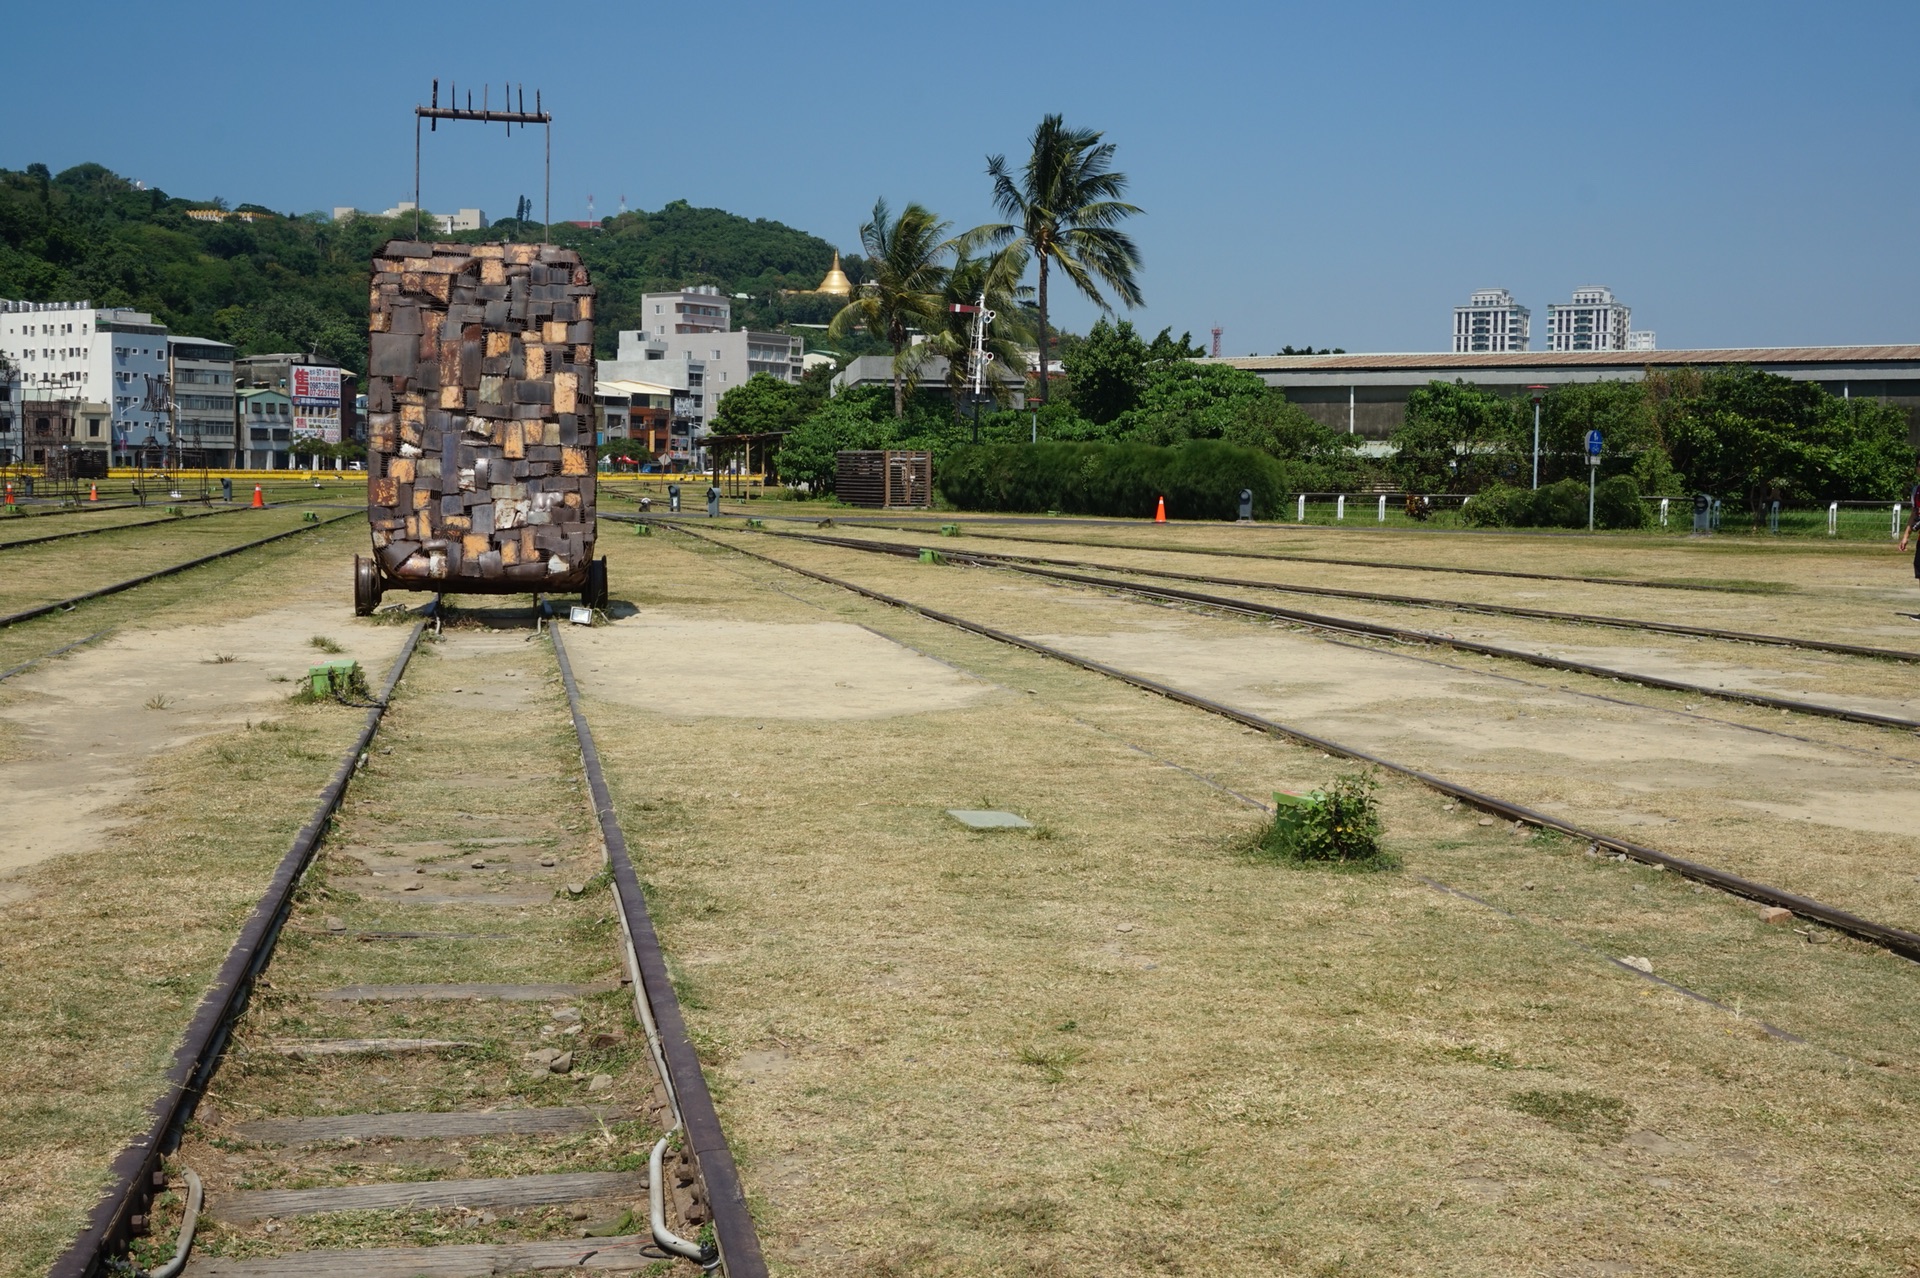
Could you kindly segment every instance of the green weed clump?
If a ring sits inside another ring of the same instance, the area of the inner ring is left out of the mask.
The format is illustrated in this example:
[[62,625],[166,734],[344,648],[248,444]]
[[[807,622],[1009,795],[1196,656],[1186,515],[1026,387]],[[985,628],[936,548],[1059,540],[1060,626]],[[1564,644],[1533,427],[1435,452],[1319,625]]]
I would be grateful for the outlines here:
[[1578,1089],[1563,1091],[1527,1091],[1518,1093],[1509,1098],[1510,1107],[1576,1137],[1603,1142],[1616,1141],[1625,1135],[1632,1115],[1631,1107],[1618,1098]]
[[1342,775],[1324,789],[1314,789],[1304,796],[1275,792],[1276,813],[1259,844],[1260,853],[1267,858],[1299,864],[1326,864],[1354,870],[1379,870],[1397,868],[1399,860],[1381,846],[1382,825],[1373,795],[1377,782],[1363,774]]

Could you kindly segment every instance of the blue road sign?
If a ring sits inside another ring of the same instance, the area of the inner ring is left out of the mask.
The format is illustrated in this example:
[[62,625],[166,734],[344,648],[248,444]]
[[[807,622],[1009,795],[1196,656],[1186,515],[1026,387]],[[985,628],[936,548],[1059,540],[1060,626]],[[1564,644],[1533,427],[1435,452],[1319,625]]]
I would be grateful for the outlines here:
[[1586,438],[1587,452],[1591,455],[1598,456],[1602,450],[1602,434],[1598,429],[1587,432]]

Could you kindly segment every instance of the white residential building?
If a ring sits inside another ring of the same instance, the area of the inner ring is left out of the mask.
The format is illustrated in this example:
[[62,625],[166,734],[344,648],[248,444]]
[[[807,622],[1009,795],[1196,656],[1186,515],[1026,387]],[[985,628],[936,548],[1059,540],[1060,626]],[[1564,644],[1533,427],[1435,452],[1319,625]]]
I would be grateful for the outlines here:
[[94,308],[90,302],[27,302],[0,300],[0,355],[18,368],[21,399],[39,401],[88,401],[110,405],[113,458],[118,462],[128,450],[152,444],[163,444],[169,439],[167,330],[148,314],[121,308]]
[[674,396],[669,456],[697,462],[700,443],[724,393],[762,372],[784,381],[799,382],[804,369],[804,340],[786,334],[731,330],[731,301],[714,286],[699,286],[675,292],[642,295],[643,329],[619,332],[616,359],[599,361],[597,376],[601,382],[631,381],[673,388]]
[[1473,292],[1467,305],[1454,308],[1453,353],[1482,352],[1523,352],[1528,350],[1530,339],[1530,310],[1516,303],[1506,289],[1487,289]]
[[1625,350],[1632,351],[1652,351],[1656,349],[1655,331],[1650,330],[1629,330]]
[[1616,301],[1609,288],[1599,286],[1583,286],[1574,290],[1571,303],[1548,305],[1548,349],[1553,352],[1626,350],[1630,325],[1630,308]]

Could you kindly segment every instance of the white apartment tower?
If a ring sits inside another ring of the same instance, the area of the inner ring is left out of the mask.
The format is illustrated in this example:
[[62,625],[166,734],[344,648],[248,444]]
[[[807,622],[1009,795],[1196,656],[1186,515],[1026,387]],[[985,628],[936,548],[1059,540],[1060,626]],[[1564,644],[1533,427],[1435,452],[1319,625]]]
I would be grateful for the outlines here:
[[1623,351],[1629,349],[1630,308],[1616,301],[1609,288],[1599,286],[1585,286],[1574,289],[1571,303],[1548,305],[1548,350],[1556,352],[1589,351]]
[[1530,338],[1530,310],[1516,303],[1505,288],[1474,291],[1467,305],[1454,308],[1453,352],[1522,352],[1528,349]]
[[783,381],[798,382],[804,370],[804,342],[786,334],[731,329],[731,301],[714,286],[701,285],[674,292],[642,294],[642,329],[619,332],[616,359],[598,361],[598,381],[633,381],[669,388],[673,391],[671,456],[695,458],[722,396],[761,372]]
[[90,302],[32,302],[0,300],[0,355],[17,368],[21,400],[90,402],[110,405],[112,441],[116,462],[124,450],[167,441],[169,437],[167,330],[148,314],[122,308],[93,308]]

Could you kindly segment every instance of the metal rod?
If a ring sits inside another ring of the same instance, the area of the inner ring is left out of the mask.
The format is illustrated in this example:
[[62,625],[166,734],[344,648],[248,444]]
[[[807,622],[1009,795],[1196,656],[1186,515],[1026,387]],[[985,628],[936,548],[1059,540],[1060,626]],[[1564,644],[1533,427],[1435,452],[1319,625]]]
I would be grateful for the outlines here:
[[529,124],[541,124],[550,123],[550,116],[540,112],[500,111],[489,109],[417,107],[415,112],[422,118]]
[[[482,107],[473,109],[470,89],[464,107],[458,106],[457,86],[449,82],[449,106],[439,106],[437,77],[433,83],[432,105],[415,107],[416,123],[414,182],[414,235],[417,241],[421,232],[420,119],[430,120],[435,131],[439,119],[505,123],[509,137],[513,125],[541,124],[547,128],[546,161],[547,217],[550,224],[551,155],[551,116],[541,109],[540,94],[536,89],[536,111],[525,112],[523,88],[521,92],[520,110],[493,110],[490,103],[490,84],[483,86]],[[513,87],[510,83],[503,88],[503,107],[513,107]],[[547,241],[547,233],[543,231],[543,247]]]

